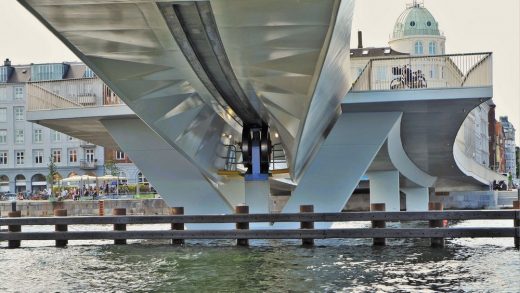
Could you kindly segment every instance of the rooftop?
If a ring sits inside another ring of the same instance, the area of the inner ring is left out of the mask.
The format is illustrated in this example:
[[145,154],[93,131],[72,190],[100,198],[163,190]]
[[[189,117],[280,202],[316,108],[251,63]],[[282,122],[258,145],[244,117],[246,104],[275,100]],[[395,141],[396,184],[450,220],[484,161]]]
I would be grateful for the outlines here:
[[409,4],[406,9],[398,18],[395,23],[392,38],[397,39],[411,36],[428,35],[441,36],[438,25],[438,23],[433,16],[424,6],[425,5],[414,0],[413,4]]

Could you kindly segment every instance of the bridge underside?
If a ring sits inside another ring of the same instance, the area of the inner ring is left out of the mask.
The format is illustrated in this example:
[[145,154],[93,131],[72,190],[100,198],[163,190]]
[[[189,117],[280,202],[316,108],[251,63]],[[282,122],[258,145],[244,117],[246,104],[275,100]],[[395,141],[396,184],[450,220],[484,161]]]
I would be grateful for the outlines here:
[[58,37],[108,85],[149,127],[214,181],[221,181],[217,171],[224,168],[225,145],[240,142],[243,126],[252,127],[268,125],[274,143],[281,143],[284,147],[292,179],[298,181],[304,172],[308,161],[317,150],[340,112],[339,105],[348,88],[350,24],[352,20],[354,0],[279,0],[160,1],[150,0],[101,1],[77,0],[72,2],[60,1],[19,0],[22,4]]
[[252,202],[254,212],[268,212],[267,201],[258,199],[260,191],[269,193],[269,181],[249,183],[250,191],[242,177],[223,176],[218,172],[227,165],[228,145],[244,145],[243,129],[268,125],[274,144],[282,144],[290,173],[275,184],[280,191],[286,186],[292,194],[283,212],[295,212],[301,204],[314,204],[317,212],[341,212],[362,177],[368,175],[374,200],[387,202],[388,210],[398,209],[399,192],[406,192],[411,208],[418,210],[424,209],[429,187],[439,190],[481,189],[496,176],[471,164],[457,148],[457,133],[470,110],[491,97],[492,87],[353,92],[346,94],[349,87],[349,45],[353,5],[353,0],[261,0],[161,1],[148,0],[96,1],[84,0],[64,1],[18,0],[85,62],[128,106],[137,115],[87,114],[80,121],[91,123],[101,133],[110,133],[111,138],[94,139],[81,122],[67,123],[71,117],[60,112],[63,120],[35,112],[28,118],[71,135],[104,145],[118,144],[142,170],[170,205],[185,206],[187,214],[208,213],[228,213],[235,204]]

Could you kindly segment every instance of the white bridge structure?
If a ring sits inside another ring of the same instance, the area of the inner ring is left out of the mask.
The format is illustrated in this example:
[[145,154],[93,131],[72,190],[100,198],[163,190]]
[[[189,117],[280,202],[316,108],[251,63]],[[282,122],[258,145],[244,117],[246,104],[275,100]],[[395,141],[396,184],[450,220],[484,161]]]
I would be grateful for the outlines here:
[[[492,57],[490,53],[372,59],[357,80],[349,80],[351,23],[354,9],[354,0],[221,0],[199,1],[137,0],[102,1],[80,0],[68,1],[18,0],[96,73],[97,77],[84,81],[91,86],[75,90],[65,81],[32,83],[28,91],[28,119],[78,138],[105,146],[116,146],[126,152],[170,205],[183,206],[187,214],[228,214],[236,204],[246,203],[254,213],[270,212],[269,196],[273,187],[289,190],[291,196],[282,211],[297,212],[300,204],[313,204],[316,212],[337,212],[342,210],[362,177],[370,177],[370,202],[386,203],[386,211],[399,211],[400,192],[406,194],[406,210],[427,210],[430,188],[440,191],[487,189],[491,181],[504,178],[469,158],[463,153],[464,139],[456,135],[469,111],[492,97]],[[435,80],[427,80],[427,86],[417,86],[405,75],[399,86],[391,87],[393,68],[405,66],[426,71],[434,64],[437,71]]]

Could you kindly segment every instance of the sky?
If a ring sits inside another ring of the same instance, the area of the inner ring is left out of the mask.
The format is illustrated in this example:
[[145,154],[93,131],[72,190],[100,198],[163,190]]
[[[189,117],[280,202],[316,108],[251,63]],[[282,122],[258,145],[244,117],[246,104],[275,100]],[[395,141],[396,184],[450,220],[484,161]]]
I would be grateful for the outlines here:
[[[507,115],[517,129],[516,138],[517,145],[520,145],[520,0],[425,0],[424,3],[439,23],[440,29],[446,37],[446,53],[493,52],[494,73],[494,98],[497,116]],[[49,62],[78,61],[79,59],[15,0],[0,0],[0,59],[10,58],[14,64],[42,63]],[[386,46],[395,21],[411,0],[357,0],[354,15],[351,44],[354,48],[357,44],[357,30],[363,31],[363,46]]]

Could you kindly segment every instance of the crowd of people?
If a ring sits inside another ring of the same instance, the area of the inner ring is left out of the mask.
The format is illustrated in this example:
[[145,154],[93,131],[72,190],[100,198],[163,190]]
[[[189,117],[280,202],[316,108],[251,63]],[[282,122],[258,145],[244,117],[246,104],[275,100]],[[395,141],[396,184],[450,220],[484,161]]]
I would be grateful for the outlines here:
[[53,194],[51,188],[47,188],[32,192],[25,191],[14,194],[12,193],[0,193],[0,200],[46,200],[53,195],[55,196],[57,200],[78,200],[82,198],[98,199],[100,196],[104,196],[118,194],[124,195],[129,194],[129,189],[127,184],[125,184],[118,186],[107,184],[103,184],[100,186],[84,185],[81,187],[61,188]]

